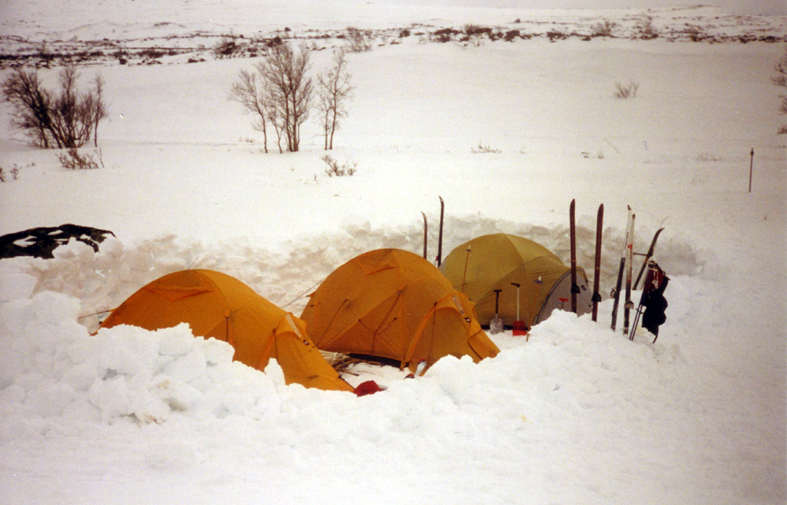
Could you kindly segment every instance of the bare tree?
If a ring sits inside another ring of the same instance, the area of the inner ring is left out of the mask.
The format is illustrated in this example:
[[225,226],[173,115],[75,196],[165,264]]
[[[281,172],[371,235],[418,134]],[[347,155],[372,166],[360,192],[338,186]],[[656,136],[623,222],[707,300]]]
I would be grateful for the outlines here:
[[94,87],[95,105],[93,113],[94,119],[94,132],[93,137],[94,143],[94,147],[98,147],[98,128],[100,120],[108,117],[108,112],[103,95],[103,90],[105,83],[103,76],[97,72],[93,80]]
[[300,127],[308,118],[313,91],[312,79],[305,74],[309,68],[310,53],[305,45],[301,45],[296,53],[289,44],[284,43],[272,46],[270,54],[256,67],[261,77],[263,85],[270,99],[270,104],[282,128],[289,152],[298,152],[300,143]]
[[268,154],[268,146],[267,127],[269,120],[269,104],[263,90],[259,85],[257,75],[251,72],[242,69],[239,73],[238,80],[232,84],[229,94],[229,98],[240,103],[248,113],[253,114],[252,126],[263,134],[263,140],[264,152]]
[[333,150],[333,141],[335,133],[339,126],[339,119],[347,115],[345,103],[350,96],[353,89],[350,83],[351,74],[347,70],[346,50],[340,49],[333,53],[333,66],[324,73],[318,76],[318,102],[317,106],[322,118],[323,128],[325,139],[324,150]]
[[108,116],[103,97],[103,79],[98,75],[94,81],[96,89],[82,94],[77,88],[78,73],[74,66],[64,67],[59,74],[59,89],[55,93],[44,88],[37,72],[17,69],[3,82],[2,89],[4,100],[12,105],[11,125],[22,131],[31,138],[33,143],[42,147],[75,148],[83,146],[97,131],[100,120]]
[[90,136],[92,129],[94,103],[93,98],[90,94],[80,97],[76,85],[77,72],[75,67],[70,66],[63,69],[60,73],[60,94],[56,95],[51,108],[52,130],[59,148],[81,147]]
[[2,90],[5,101],[11,104],[12,108],[11,117],[11,126],[25,133],[35,145],[46,148],[50,147],[49,140],[47,133],[51,126],[50,107],[52,100],[51,93],[43,87],[37,72],[30,72],[17,68],[3,83]]

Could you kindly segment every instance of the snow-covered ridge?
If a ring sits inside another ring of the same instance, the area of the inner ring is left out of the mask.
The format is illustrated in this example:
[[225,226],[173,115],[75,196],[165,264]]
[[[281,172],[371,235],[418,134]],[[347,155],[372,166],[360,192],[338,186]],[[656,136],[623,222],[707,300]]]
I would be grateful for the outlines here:
[[[30,12],[30,7],[12,6],[8,11],[11,15],[0,24],[0,68],[19,64],[54,65],[66,64],[113,63],[117,64],[194,63],[208,59],[232,57],[255,57],[265,54],[268,46],[281,40],[293,40],[306,43],[315,50],[346,45],[349,27],[362,30],[372,46],[408,43],[454,43],[470,45],[493,41],[514,43],[543,38],[554,42],[574,38],[587,41],[597,37],[714,43],[781,42],[787,40],[787,16],[763,16],[732,14],[710,6],[590,11],[457,8],[441,11],[442,17],[416,18],[415,11],[422,15],[430,9],[411,10],[389,7],[366,17],[349,16],[344,22],[328,17],[295,22],[274,22],[267,14],[254,23],[248,20],[248,11],[242,22],[237,19],[192,19],[187,8],[176,16],[168,10],[143,9],[133,15],[124,16],[111,9],[106,16],[92,18],[90,7],[85,7],[85,17],[70,26],[62,18],[48,19],[50,7],[41,7],[41,11]],[[228,16],[231,10],[222,9],[219,16]],[[34,22],[24,16],[35,16]]]

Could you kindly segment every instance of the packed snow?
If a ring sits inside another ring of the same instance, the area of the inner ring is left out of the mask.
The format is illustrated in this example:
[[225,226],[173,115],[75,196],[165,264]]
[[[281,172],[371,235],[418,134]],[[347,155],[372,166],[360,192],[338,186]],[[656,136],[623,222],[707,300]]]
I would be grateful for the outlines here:
[[[110,117],[99,130],[101,169],[73,171],[61,167],[56,151],[31,148],[9,127],[7,103],[0,110],[0,234],[71,223],[114,231],[97,252],[76,239],[56,250],[54,259],[0,259],[0,503],[28,504],[185,503],[537,503],[782,504],[787,500],[787,201],[787,135],[779,135],[779,89],[769,81],[787,36],[787,18],[692,7],[592,11],[500,9],[346,1],[310,10],[312,3],[267,1],[264,16],[246,2],[183,1],[166,4],[90,1],[73,5],[14,0],[4,5],[0,45],[6,53],[45,42],[52,49],[106,39],[127,45],[172,39],[174,46],[213,40],[229,31],[250,37],[258,32],[331,35],[311,38],[313,74],[329,66],[331,49],[344,43],[334,34],[349,25],[374,28],[378,41],[370,51],[348,55],[354,92],[330,156],[358,167],[352,177],[328,177],[317,121],[305,123],[301,153],[262,154],[261,136],[226,92],[241,69],[252,69],[252,58],[215,59],[209,49],[163,57],[154,65],[98,58],[79,67],[85,81],[97,71],[105,77]],[[387,246],[422,252],[423,211],[429,220],[429,259],[436,257],[439,196],[447,202],[443,253],[478,235],[499,232],[522,234],[569,260],[568,205],[576,198],[580,265],[592,273],[596,208],[605,205],[600,322],[559,310],[525,337],[490,335],[502,352],[491,360],[444,358],[416,379],[405,379],[399,369],[357,364],[343,375],[352,385],[371,378],[387,389],[366,397],[287,386],[275,361],[263,373],[233,361],[229,344],[193,336],[187,324],[152,332],[124,325],[94,334],[102,315],[149,281],[182,268],[210,268],[236,277],[276,304],[299,316],[308,294],[335,268],[362,252]],[[669,276],[667,319],[656,341],[643,329],[633,342],[608,326],[628,204],[636,214],[635,251],[642,252],[663,225],[655,256]],[[425,34],[444,26],[502,25],[516,21],[529,40],[437,43]],[[715,41],[639,40],[627,35],[644,15],[661,31],[676,33],[690,23],[715,36]],[[602,19],[616,19],[626,36],[552,40],[542,35],[551,28],[581,32]],[[636,98],[615,98],[615,83],[639,82]],[[724,41],[724,36],[774,36],[780,43]],[[392,36],[388,30],[411,26],[425,35]],[[54,84],[58,68],[40,69],[42,77]],[[12,71],[7,58],[0,79]]]

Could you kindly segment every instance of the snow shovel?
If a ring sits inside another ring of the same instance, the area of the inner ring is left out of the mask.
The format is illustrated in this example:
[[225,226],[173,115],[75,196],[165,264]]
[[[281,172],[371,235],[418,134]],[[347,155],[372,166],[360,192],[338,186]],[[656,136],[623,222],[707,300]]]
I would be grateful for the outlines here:
[[513,335],[518,336],[527,335],[528,330],[527,326],[524,322],[520,320],[520,284],[516,283],[510,283],[517,288],[517,314],[516,319],[512,325]]
[[503,332],[504,327],[503,320],[499,316],[499,296],[502,289],[495,289],[494,291],[496,295],[495,312],[495,316],[490,322],[489,326],[491,334],[495,334]]

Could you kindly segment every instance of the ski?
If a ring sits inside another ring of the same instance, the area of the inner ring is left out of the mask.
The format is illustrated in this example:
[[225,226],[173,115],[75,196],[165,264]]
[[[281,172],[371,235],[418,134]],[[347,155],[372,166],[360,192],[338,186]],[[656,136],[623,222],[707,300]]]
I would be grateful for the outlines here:
[[[617,279],[616,286],[612,293],[614,301],[613,304],[611,318],[611,330],[616,330],[617,315],[623,278],[626,261],[626,245],[628,241],[628,237],[626,235],[624,242],[624,247],[621,256],[619,269]],[[628,219],[626,229],[626,233],[628,233],[632,217],[631,208],[629,205],[628,210]]]
[[571,293],[570,297],[571,303],[571,312],[577,314],[577,296],[579,292],[579,288],[577,282],[577,268],[576,245],[575,207],[575,200],[572,200],[570,206],[570,252],[571,284]]
[[427,251],[428,229],[428,224],[426,214],[423,212],[421,212],[423,217],[424,227],[424,233],[423,254],[423,258],[427,260]]
[[646,253],[645,252],[645,257],[641,268],[634,283],[634,289],[637,290],[641,279],[643,274],[644,273],[649,261],[653,256],[655,247],[660,234],[664,229],[663,227],[657,230]]
[[441,196],[440,198],[439,196],[441,208],[440,213],[439,233],[438,240],[438,250],[436,259],[436,263],[439,268],[441,266],[442,256],[442,244],[443,234],[444,212],[444,202]]
[[597,218],[596,234],[595,255],[594,278],[594,283],[592,299],[592,321],[597,322],[598,304],[601,300],[600,289],[600,272],[602,245],[602,235],[603,219],[604,205],[600,204],[598,211]]
[[633,303],[631,298],[632,286],[633,262],[633,247],[634,233],[635,215],[632,214],[629,221],[629,228],[626,234],[626,275],[625,280],[626,284],[625,289],[624,317],[623,334],[627,336],[629,335],[630,312],[633,307]]

